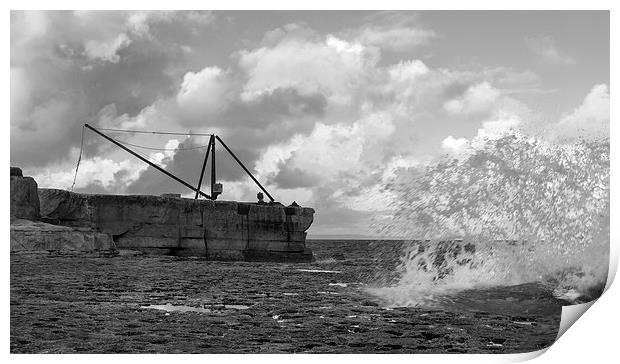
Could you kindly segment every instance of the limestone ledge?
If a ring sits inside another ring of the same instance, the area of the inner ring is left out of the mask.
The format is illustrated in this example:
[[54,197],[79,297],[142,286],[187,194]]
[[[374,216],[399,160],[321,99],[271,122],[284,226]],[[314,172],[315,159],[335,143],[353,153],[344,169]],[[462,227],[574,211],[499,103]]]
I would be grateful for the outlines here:
[[271,260],[310,260],[313,254],[305,247],[306,231],[312,223],[314,209],[270,204],[245,203],[230,201],[218,201],[139,195],[98,195],[82,194],[56,189],[38,189],[42,219],[65,227],[89,229],[108,235],[118,249],[142,250],[164,254],[205,256],[212,259],[249,260]]
[[107,251],[111,252],[115,250],[114,244],[111,238],[108,234],[101,233],[89,228],[75,228],[22,219],[15,219],[11,221],[10,230],[10,249],[11,253],[22,252],[71,252],[82,253]]

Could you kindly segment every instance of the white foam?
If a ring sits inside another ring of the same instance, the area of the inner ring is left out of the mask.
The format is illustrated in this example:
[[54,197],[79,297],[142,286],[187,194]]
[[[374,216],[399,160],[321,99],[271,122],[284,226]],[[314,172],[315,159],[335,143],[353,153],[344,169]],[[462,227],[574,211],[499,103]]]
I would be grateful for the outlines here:
[[167,304],[163,305],[154,305],[142,306],[139,308],[162,310],[168,312],[188,312],[209,313],[213,313],[213,310],[205,308],[187,306],[181,305],[176,305]]
[[[205,305],[202,307],[197,307],[182,305],[176,305],[166,304],[164,305],[154,305],[142,306],[139,308],[162,310],[168,312],[192,312],[205,313],[209,314],[219,311],[214,308],[219,306],[209,306]],[[223,309],[238,310],[243,310],[248,309],[251,307],[244,305],[222,305]]]

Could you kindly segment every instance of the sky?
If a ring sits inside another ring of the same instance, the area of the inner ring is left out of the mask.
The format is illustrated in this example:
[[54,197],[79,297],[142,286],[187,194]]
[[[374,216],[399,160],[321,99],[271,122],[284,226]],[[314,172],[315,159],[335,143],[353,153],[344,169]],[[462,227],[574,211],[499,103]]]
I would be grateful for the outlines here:
[[[388,208],[384,187],[399,169],[418,166],[442,156],[459,154],[475,137],[494,135],[517,126],[556,142],[565,142],[585,133],[609,134],[609,12],[600,11],[270,11],[160,12],[156,11],[12,11],[10,29],[11,163],[36,179],[40,187],[68,188],[72,185],[85,122],[97,127],[138,130],[217,133],[279,202],[313,207],[316,211],[312,234],[372,234],[371,218]],[[88,193],[143,194],[179,193],[192,198],[194,193],[86,129],[80,166],[74,191]],[[204,153],[208,137],[110,133],[113,137],[137,145],[167,150],[138,149],[144,156],[191,183],[197,184]],[[216,150],[217,178],[225,187],[220,199],[255,201],[258,188],[220,147]],[[208,191],[208,172],[202,187]]]

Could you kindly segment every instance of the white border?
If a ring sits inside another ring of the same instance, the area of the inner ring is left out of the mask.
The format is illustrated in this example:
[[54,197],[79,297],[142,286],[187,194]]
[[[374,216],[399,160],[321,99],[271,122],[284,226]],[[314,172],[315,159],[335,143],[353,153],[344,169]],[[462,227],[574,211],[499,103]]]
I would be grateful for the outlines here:
[[[91,355],[87,357],[74,355],[15,355],[9,356],[9,308],[10,278],[9,255],[6,253],[2,291],[4,295],[2,303],[4,311],[2,336],[8,358],[13,361],[78,362],[84,361],[107,362],[111,360],[156,362],[181,361],[218,361],[227,362],[239,360],[248,360],[260,362],[288,362],[293,360],[297,362],[336,361],[364,361],[386,360],[409,363],[413,360],[424,362],[513,362],[531,359],[545,352],[511,355],[322,355],[298,355],[293,358],[287,355],[220,356],[172,355],[147,356],[123,355]],[[539,358],[537,362],[610,362],[610,358],[617,357],[619,293],[617,285],[611,285],[607,291],[580,320]],[[8,9],[187,9],[289,9],[293,10],[312,9],[350,9],[351,4],[324,0],[304,1],[247,1],[231,0],[214,2],[210,1],[183,0],[171,1],[129,1],[125,0],[91,1],[62,0],[53,2],[33,1],[5,1]],[[603,0],[548,2],[532,0],[510,1],[490,1],[470,0],[465,2],[452,0],[418,1],[404,1],[384,0],[371,2],[354,2],[358,9],[463,10],[485,10],[489,9],[508,10],[611,10],[611,50],[612,64],[617,64],[617,49],[613,36],[617,19],[615,2]],[[5,11],[4,44],[5,54],[2,60],[5,66],[2,105],[6,128],[11,126],[9,122],[10,78],[6,71],[9,67],[10,13]],[[619,221],[619,205],[616,190],[618,165],[617,161],[618,149],[613,142],[611,148],[612,158],[611,221]],[[2,204],[5,208],[2,212],[2,233],[5,238],[5,249],[8,254],[9,216],[8,177],[2,180]],[[610,276],[614,277],[618,262],[618,225],[611,224],[611,239],[612,243],[610,267]],[[3,158],[5,167],[10,164],[10,132],[5,131],[2,135]],[[612,142],[618,134],[618,127],[612,120],[611,127]],[[611,120],[617,119],[619,109],[612,104]],[[616,84],[617,75],[612,66],[610,86]]]

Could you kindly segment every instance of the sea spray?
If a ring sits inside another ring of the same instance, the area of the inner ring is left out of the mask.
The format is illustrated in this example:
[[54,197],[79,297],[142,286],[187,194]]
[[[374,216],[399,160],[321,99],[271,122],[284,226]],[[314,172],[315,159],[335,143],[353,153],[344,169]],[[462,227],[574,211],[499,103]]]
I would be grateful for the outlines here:
[[477,140],[458,158],[444,158],[423,168],[411,168],[400,171],[386,189],[394,197],[390,216],[375,225],[381,233],[411,239],[404,247],[397,270],[397,279],[385,286],[372,288],[371,292],[393,305],[414,305],[432,302],[437,298],[462,290],[536,282],[546,287],[559,297],[581,302],[599,296],[606,281],[609,252],[609,139],[587,140],[583,139],[570,143],[552,143],[512,131],[499,137]]

